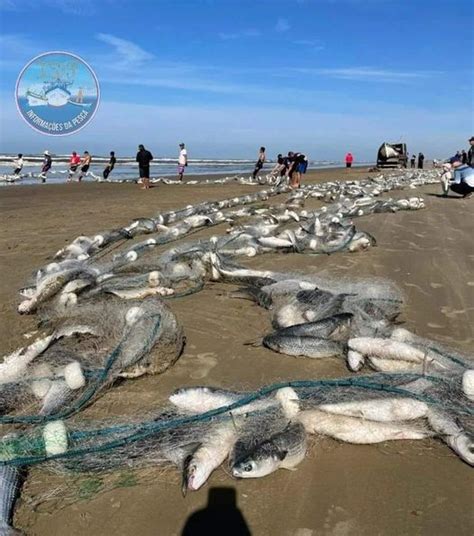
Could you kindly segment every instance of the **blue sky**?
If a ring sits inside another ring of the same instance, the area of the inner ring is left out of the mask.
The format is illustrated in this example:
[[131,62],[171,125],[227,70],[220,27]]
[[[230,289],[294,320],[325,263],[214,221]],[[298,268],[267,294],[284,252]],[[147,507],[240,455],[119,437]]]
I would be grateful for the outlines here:
[[[175,155],[179,141],[185,140],[193,157],[253,157],[259,145],[266,145],[270,154],[299,149],[314,159],[339,159],[350,149],[361,160],[373,159],[378,146],[384,141],[407,141],[410,151],[422,151],[429,157],[446,156],[467,145],[467,138],[474,134],[473,107],[473,2],[464,0],[145,0],[0,0],[0,152],[20,152],[88,150],[96,155],[114,149],[120,154],[132,154],[140,142],[150,147],[156,155]],[[36,55],[51,50],[65,50],[80,55],[93,67],[101,85],[102,101],[94,121],[77,134],[61,138],[46,137],[30,129],[17,114],[13,89],[21,68]]]

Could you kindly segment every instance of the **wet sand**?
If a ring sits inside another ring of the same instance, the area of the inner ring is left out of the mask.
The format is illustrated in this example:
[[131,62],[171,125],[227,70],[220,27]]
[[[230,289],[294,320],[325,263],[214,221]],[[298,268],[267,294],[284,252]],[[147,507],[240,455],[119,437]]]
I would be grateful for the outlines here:
[[[113,490],[88,494],[88,498],[71,503],[60,499],[36,505],[35,498],[57,485],[74,488],[74,477],[54,477],[38,469],[31,471],[16,513],[16,525],[30,535],[113,536],[132,535],[180,535],[190,514],[206,507],[210,488],[227,487],[235,488],[237,504],[253,536],[386,535],[466,535],[474,533],[472,502],[473,481],[468,467],[438,441],[395,442],[374,446],[355,446],[320,438],[305,461],[293,472],[282,470],[261,480],[235,481],[221,467],[203,489],[182,499],[177,472],[149,469],[135,486],[133,479]],[[251,266],[340,276],[348,278],[382,276],[396,282],[406,295],[404,318],[407,328],[471,353],[474,340],[474,293],[473,200],[439,199],[437,184],[391,195],[423,195],[428,207],[423,211],[379,214],[357,219],[357,227],[375,235],[379,246],[365,253],[312,257],[300,255],[266,255],[245,261]],[[202,186],[160,186],[147,192],[126,184],[68,184],[4,188],[0,191],[1,225],[0,246],[2,322],[0,328],[0,353],[5,354],[24,342],[21,334],[35,327],[35,318],[16,315],[17,289],[23,287],[35,269],[50,260],[56,251],[79,234],[89,234],[158,212],[207,199],[219,199],[256,190],[254,186],[230,185]],[[178,386],[206,384],[251,389],[277,380],[349,375],[343,363],[334,360],[314,361],[283,356],[260,347],[244,346],[244,342],[258,338],[270,328],[268,313],[248,301],[229,298],[229,285],[210,284],[200,293],[170,303],[185,328],[188,345],[177,364],[163,375],[123,382],[100,399],[87,413],[104,416],[140,410],[166,398]],[[323,170],[308,174],[307,181],[366,176],[366,170]],[[193,238],[223,232],[223,226],[197,233]],[[225,522],[220,530],[226,534]]]

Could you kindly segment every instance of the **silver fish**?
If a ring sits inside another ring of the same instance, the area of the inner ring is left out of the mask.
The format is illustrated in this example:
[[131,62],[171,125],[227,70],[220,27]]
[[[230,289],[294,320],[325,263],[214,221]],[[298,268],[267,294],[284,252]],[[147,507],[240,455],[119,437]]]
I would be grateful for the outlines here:
[[269,438],[255,444],[253,448],[239,459],[234,462],[232,466],[232,475],[238,478],[259,478],[270,474],[280,468],[292,469],[303,460],[306,453],[307,445],[307,441],[305,429],[301,423],[289,423],[284,430],[274,434]]
[[277,352],[294,356],[301,356],[313,358],[342,357],[344,354],[345,346],[339,342],[327,340],[328,339],[313,337],[304,337],[288,335],[282,336],[277,332],[263,337],[263,345]]
[[20,490],[21,482],[21,474],[19,468],[11,466],[0,466],[0,536],[12,536],[22,534],[11,526],[13,514],[14,505]]
[[324,318],[315,322],[311,322],[293,325],[278,331],[277,333],[282,336],[316,337],[321,338],[328,338],[332,340],[347,340],[350,334],[350,328],[353,315],[350,313],[341,313],[328,317]]

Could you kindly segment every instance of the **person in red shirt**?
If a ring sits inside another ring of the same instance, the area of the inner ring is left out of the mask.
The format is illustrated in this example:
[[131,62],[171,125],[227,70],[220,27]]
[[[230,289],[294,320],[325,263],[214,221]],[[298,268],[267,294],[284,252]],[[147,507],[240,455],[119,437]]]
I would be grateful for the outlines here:
[[345,157],[346,168],[351,168],[353,161],[353,157],[352,153],[348,152]]
[[74,174],[77,170],[81,161],[81,159],[79,155],[74,151],[73,151],[70,159],[69,166],[69,174],[68,181],[71,181]]

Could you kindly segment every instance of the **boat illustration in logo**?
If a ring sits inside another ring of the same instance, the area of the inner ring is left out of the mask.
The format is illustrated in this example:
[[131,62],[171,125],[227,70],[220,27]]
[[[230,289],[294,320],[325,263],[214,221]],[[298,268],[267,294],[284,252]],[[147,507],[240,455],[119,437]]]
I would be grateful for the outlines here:
[[72,83],[58,79],[50,83],[45,83],[42,92],[36,92],[33,90],[27,90],[26,95],[29,105],[33,107],[47,105],[55,107],[62,107],[69,103],[81,107],[89,108],[92,103],[83,103],[83,90],[79,89],[76,97],[73,97],[68,88]]
[[16,95],[17,109],[24,120],[33,128],[42,133],[50,135],[68,135],[81,129],[93,118],[97,110],[100,98],[100,91],[97,77],[89,65],[76,55],[66,52],[49,52],[36,57],[30,61],[21,72],[16,84]]

